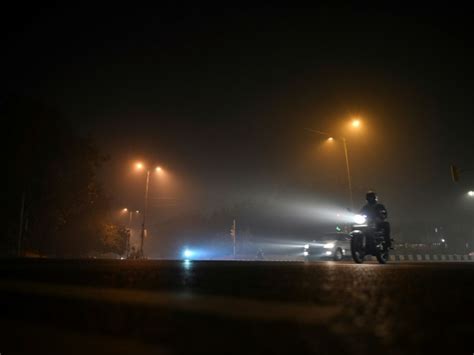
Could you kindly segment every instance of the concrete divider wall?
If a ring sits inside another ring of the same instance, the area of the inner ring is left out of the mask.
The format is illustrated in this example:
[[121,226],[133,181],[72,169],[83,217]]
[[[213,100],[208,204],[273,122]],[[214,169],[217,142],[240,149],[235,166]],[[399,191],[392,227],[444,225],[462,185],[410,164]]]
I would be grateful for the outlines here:
[[[389,260],[392,261],[419,262],[429,261],[436,262],[474,262],[474,255],[446,254],[398,254],[391,252]],[[298,257],[275,255],[265,255],[263,260],[268,261],[283,261],[292,262],[305,260],[302,256]],[[251,256],[241,256],[231,260],[249,261],[253,261],[258,260]],[[365,261],[377,261],[376,257],[372,256],[366,256]]]
[[474,261],[474,256],[465,255],[449,254],[448,255],[444,254],[439,255],[437,254],[392,254],[390,256],[390,260],[395,261]]

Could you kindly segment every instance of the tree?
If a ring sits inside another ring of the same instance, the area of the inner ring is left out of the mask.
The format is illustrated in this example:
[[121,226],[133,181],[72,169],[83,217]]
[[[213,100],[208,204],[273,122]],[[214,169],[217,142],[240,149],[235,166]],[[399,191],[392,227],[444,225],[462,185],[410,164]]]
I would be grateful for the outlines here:
[[[2,151],[8,151],[11,156],[7,161],[7,187],[5,194],[5,205],[9,206],[8,212],[1,216],[8,232],[1,242],[4,251],[14,252],[20,229],[23,233],[23,249],[35,250],[42,254],[61,256],[80,255],[87,251],[102,246],[97,234],[108,213],[110,203],[103,191],[97,178],[97,170],[106,159],[99,152],[92,140],[78,136],[56,110],[30,98],[11,96],[3,99],[0,104],[0,117],[3,122],[9,122],[13,128],[4,141],[6,146]],[[20,223],[20,209],[24,208],[23,218]]]
[[124,227],[109,223],[104,223],[102,226],[103,229],[101,233],[102,250],[105,252],[112,252],[116,253],[120,255],[124,255],[126,251],[127,243],[128,238],[130,237],[130,233],[128,229]]

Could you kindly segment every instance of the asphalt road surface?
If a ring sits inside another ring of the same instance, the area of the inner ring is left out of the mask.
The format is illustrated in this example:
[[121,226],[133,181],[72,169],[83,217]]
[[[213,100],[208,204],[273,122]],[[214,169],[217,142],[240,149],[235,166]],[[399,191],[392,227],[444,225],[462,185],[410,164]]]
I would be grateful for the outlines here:
[[386,265],[324,262],[316,263],[292,262],[218,262],[70,260],[0,260],[0,353],[4,355],[20,353],[29,354],[186,354],[195,353],[244,354],[310,353],[326,354],[403,354],[428,354],[433,353],[474,354],[474,263],[393,263]]

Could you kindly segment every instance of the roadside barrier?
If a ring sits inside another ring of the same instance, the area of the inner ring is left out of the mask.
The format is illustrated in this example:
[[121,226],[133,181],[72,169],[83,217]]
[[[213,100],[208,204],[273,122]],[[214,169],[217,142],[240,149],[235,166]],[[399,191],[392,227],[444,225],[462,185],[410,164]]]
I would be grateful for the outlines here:
[[389,256],[391,261],[448,261],[452,262],[456,261],[460,262],[465,261],[474,261],[474,256],[465,255],[459,254],[447,254],[449,255],[441,254],[442,255],[434,254],[397,254]]
[[[389,261],[419,262],[424,262],[428,261],[435,262],[470,262],[474,261],[474,255],[470,256],[465,254],[396,254],[392,253],[389,258]],[[257,260],[265,261],[292,262],[303,261],[303,257],[295,257],[275,255],[269,255],[261,259],[257,259],[252,257],[246,256],[238,257],[232,260],[239,261],[259,261]],[[366,256],[365,261],[377,261],[374,256]]]

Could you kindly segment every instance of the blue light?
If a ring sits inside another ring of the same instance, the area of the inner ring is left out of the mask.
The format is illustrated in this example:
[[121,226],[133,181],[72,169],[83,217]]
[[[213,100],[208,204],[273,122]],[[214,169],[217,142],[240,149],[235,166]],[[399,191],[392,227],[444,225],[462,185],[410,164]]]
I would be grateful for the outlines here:
[[191,250],[187,249],[186,248],[183,252],[183,256],[186,258],[191,258],[193,254],[193,252]]

